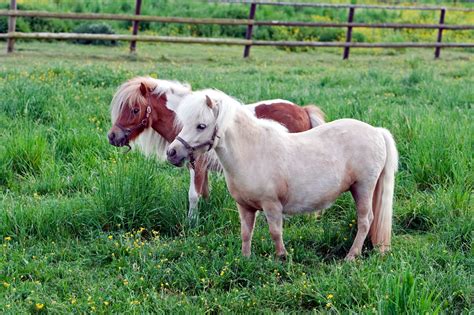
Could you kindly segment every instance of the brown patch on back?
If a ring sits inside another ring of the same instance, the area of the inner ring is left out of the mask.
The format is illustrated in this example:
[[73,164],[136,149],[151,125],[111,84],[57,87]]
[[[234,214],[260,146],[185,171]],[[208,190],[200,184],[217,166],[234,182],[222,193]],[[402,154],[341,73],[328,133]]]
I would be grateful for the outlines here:
[[287,128],[290,133],[294,133],[306,131],[312,128],[311,123],[308,114],[305,109],[294,104],[286,103],[272,103],[270,104],[262,104],[255,107],[255,113],[257,118],[269,119],[278,122]]

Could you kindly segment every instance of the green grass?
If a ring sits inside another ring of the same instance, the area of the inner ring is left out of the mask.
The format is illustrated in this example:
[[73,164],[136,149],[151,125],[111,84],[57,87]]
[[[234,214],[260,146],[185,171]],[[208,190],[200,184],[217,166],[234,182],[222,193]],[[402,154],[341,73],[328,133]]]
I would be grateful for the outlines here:
[[[0,84],[0,304],[2,312],[12,314],[38,311],[51,313],[196,312],[248,312],[415,313],[470,313],[473,309],[473,174],[472,170],[474,82],[473,55],[467,51],[443,50],[441,60],[433,61],[433,50],[407,50],[400,52],[373,50],[353,50],[350,61],[341,61],[340,50],[324,49],[294,54],[270,48],[253,48],[251,60],[242,60],[240,48],[172,45],[139,45],[137,57],[128,57],[126,45],[113,48],[83,47],[61,43],[20,43],[16,54],[6,56],[1,45]],[[285,222],[284,237],[289,253],[288,262],[275,261],[273,245],[263,218],[258,217],[252,258],[241,258],[238,214],[221,175],[211,177],[211,199],[200,203],[200,226],[191,229],[186,225],[188,175],[186,171],[144,157],[137,153],[124,154],[107,143],[106,132],[110,126],[108,106],[115,90],[120,83],[136,75],[147,75],[190,82],[195,89],[215,87],[246,102],[272,98],[284,98],[303,104],[316,103],[326,112],[329,120],[352,117],[390,129],[394,135],[400,152],[400,170],[397,176],[392,253],[383,257],[368,248],[354,264],[342,261],[356,233],[354,205],[349,195],[344,195],[319,220],[309,216],[292,217]]]

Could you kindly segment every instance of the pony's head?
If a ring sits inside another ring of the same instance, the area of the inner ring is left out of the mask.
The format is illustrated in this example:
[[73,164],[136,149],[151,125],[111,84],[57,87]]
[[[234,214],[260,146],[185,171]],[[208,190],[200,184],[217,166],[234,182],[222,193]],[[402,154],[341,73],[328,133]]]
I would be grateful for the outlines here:
[[177,138],[171,143],[168,149],[167,154],[168,161],[176,166],[182,166],[185,160],[189,159],[191,163],[200,155],[212,149],[218,145],[218,141],[224,130],[226,124],[224,120],[228,117],[229,112],[233,110],[234,106],[228,106],[229,100],[237,102],[218,90],[203,90],[191,94],[183,99],[177,111],[178,118],[183,127]]
[[136,77],[121,85],[113,98],[111,105],[111,119],[113,125],[108,133],[108,138],[111,145],[118,146],[129,146],[129,143],[134,140],[146,129],[152,126],[153,122],[159,120],[160,112],[173,110],[185,95],[191,93],[190,87],[176,82],[155,79],[148,77]]

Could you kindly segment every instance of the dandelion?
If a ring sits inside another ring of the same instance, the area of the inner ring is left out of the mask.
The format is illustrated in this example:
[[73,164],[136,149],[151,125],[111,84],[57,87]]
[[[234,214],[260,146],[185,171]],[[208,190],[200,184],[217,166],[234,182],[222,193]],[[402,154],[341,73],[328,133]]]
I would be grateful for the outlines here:
[[13,239],[9,236],[8,236],[3,239],[6,241],[10,241]]
[[44,308],[44,304],[40,303],[36,303],[35,305],[35,309],[38,311],[40,311]]
[[327,297],[327,299],[331,299],[335,296],[332,294],[328,294]]
[[112,234],[111,236],[110,234],[108,237],[109,240],[112,240],[113,238]]
[[354,225],[351,223],[350,222],[349,227],[352,227]]
[[141,303],[137,300],[133,300],[135,301],[131,301],[130,304],[133,305],[137,305]]
[[5,282],[3,282],[3,286],[6,288],[7,288],[11,285],[9,283]]
[[326,308],[331,308],[332,307],[332,303],[328,302],[326,305]]
[[73,304],[73,305],[77,303],[77,300],[75,298],[71,298],[71,302],[70,300],[71,304]]
[[129,283],[129,281],[128,280],[124,280],[123,283],[124,285],[128,285]]
[[109,304],[109,302],[107,301],[105,301],[103,302],[105,306],[108,306]]

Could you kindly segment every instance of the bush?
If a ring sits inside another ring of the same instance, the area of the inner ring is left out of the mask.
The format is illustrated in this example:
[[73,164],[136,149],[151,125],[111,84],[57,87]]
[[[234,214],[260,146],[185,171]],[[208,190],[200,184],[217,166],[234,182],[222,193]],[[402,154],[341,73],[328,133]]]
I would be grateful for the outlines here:
[[[80,25],[73,29],[73,33],[99,34],[115,34],[115,32],[109,24],[105,23],[99,23],[89,24],[85,23]],[[98,40],[82,39],[78,39],[73,42],[77,44],[92,45],[97,45],[114,46],[118,43],[114,40]]]

